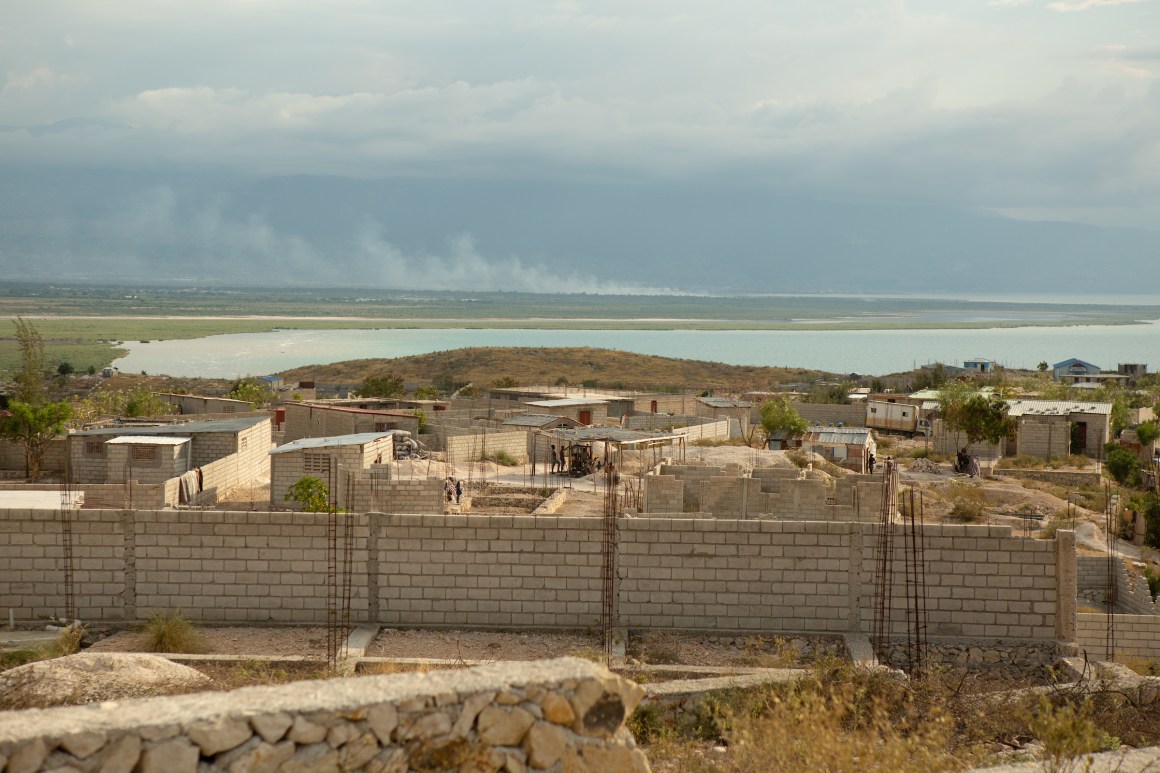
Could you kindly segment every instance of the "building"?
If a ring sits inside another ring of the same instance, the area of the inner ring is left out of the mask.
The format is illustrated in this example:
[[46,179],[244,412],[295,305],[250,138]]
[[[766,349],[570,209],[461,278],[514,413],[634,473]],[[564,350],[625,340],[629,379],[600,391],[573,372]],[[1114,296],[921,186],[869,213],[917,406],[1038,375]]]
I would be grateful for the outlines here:
[[748,432],[754,403],[736,398],[707,396],[696,398],[695,408],[697,416],[714,420],[727,419],[731,422],[731,437],[743,437]]
[[301,438],[268,451],[271,471],[270,502],[272,508],[297,507],[297,503],[285,501],[286,495],[294,484],[303,477],[321,478],[333,496],[339,497],[348,479],[362,479],[373,466],[380,466],[384,482],[389,480],[389,464],[394,455],[393,431],[350,434],[337,436]]
[[603,426],[608,416],[608,401],[603,399],[581,398],[560,398],[544,400],[530,401],[525,404],[531,408],[535,408],[539,412],[556,414],[572,419],[585,426]]
[[1101,369],[1098,365],[1075,358],[1070,358],[1054,365],[1052,369],[1054,379],[1066,383],[1079,383],[1095,381]]
[[543,440],[539,433],[545,430],[560,429],[573,429],[582,426],[578,421],[567,417],[547,414],[521,414],[504,420],[501,426],[505,429],[519,429],[527,431],[527,458],[540,462],[550,463],[551,444]]
[[[70,466],[70,481],[74,483],[104,483],[142,480],[141,475],[147,475],[150,480],[178,463],[176,453],[188,461],[184,471],[206,466],[233,456],[239,475],[247,481],[268,471],[267,453],[271,440],[270,417],[263,414],[229,419],[146,426],[109,427],[72,433],[67,437]],[[178,439],[189,441],[176,445]]]
[[876,454],[876,445],[871,430],[864,428],[840,427],[824,427],[812,426],[799,440],[801,449],[818,454],[834,464],[857,473],[864,474],[870,472],[869,465],[870,457]]
[[284,405],[284,442],[290,442],[304,438],[340,436],[375,432],[380,433],[396,430],[405,430],[417,438],[419,433],[419,418],[415,413],[407,411],[300,402],[292,402]]
[[215,397],[179,394],[173,393],[157,393],[158,396],[175,408],[174,412],[181,415],[200,414],[222,414],[245,413],[253,412],[253,406],[246,401],[222,397]]
[[964,361],[963,368],[966,371],[979,374],[989,374],[994,372],[995,362],[985,358],[976,358]]
[[1081,401],[1022,400],[1008,400],[1008,416],[1016,419],[1018,428],[1013,442],[1008,440],[1007,455],[1027,455],[1045,458],[1081,454],[1099,458],[1103,456],[1104,445],[1111,439],[1111,414],[1112,404]]

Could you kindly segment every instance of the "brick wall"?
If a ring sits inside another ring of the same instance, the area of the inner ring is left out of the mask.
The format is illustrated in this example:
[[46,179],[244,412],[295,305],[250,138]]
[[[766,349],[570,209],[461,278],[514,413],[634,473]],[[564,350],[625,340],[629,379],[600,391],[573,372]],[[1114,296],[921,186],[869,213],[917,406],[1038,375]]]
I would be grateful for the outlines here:
[[[1112,567],[1116,589],[1115,598],[1117,611],[1137,615],[1160,615],[1160,607],[1153,598],[1147,580],[1142,575],[1129,572],[1122,560],[1115,560]],[[1109,580],[1108,561],[1106,557],[1094,556],[1077,556],[1077,582],[1079,596],[1089,601],[1103,603],[1108,599]]]
[[[1115,616],[1114,655],[1156,659],[1160,657],[1160,615],[1125,615]],[[1089,658],[1102,660],[1110,658],[1107,649],[1107,615],[1100,613],[1078,613],[1077,617],[1076,642],[1079,647],[1087,652]]]
[[[619,533],[619,621],[625,626],[690,629],[833,632],[870,630],[877,526],[868,524],[652,517],[621,519]],[[601,519],[558,516],[395,515],[374,513],[338,516],[353,528],[352,618],[390,625],[588,628],[600,618]],[[178,607],[195,620],[322,622],[326,615],[327,514],[190,511],[107,511],[80,511],[76,526],[77,600],[82,619],[131,619]],[[1009,527],[946,525],[925,527],[930,636],[1054,640],[1058,615],[1075,593],[1056,593],[1057,578],[1064,583],[1069,555],[1056,542],[1013,538]],[[62,612],[59,520],[54,512],[0,511],[0,608],[13,607],[21,620]],[[894,634],[904,633],[903,541],[898,539],[894,561]]]

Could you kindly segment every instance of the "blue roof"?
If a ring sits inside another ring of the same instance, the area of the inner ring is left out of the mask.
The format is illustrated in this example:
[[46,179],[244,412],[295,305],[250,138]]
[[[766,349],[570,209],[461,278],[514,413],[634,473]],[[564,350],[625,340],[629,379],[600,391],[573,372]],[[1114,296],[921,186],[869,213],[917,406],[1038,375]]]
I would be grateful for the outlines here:
[[1053,367],[1054,370],[1062,367],[1066,367],[1075,364],[1080,364],[1099,370],[1099,366],[1089,362],[1076,358],[1070,358],[1070,359],[1057,363]]

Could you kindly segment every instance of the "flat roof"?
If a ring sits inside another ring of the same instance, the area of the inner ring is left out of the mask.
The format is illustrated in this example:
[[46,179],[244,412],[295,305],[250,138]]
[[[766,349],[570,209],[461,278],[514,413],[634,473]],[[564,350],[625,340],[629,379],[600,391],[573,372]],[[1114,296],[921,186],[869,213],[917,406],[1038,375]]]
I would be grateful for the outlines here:
[[107,441],[106,445],[119,445],[123,444],[130,445],[176,446],[191,442],[191,438],[185,437],[147,436],[119,436]]
[[698,401],[710,407],[719,408],[750,408],[753,406],[750,402],[734,398],[716,397],[708,396],[710,397],[697,397]]
[[335,436],[311,438],[302,438],[283,445],[269,451],[270,455],[285,453],[312,448],[355,446],[365,445],[379,439],[396,434],[408,436],[409,433],[391,430],[381,432],[359,433]]
[[209,420],[145,426],[127,426],[99,428],[74,432],[69,436],[126,436],[130,435],[141,436],[170,436],[212,433],[238,432],[270,420],[269,414],[218,420]]
[[392,416],[412,418],[416,418],[415,413],[397,410],[363,408],[341,405],[332,405],[312,403],[293,402],[286,405],[288,405],[318,409],[363,414],[385,415]]
[[608,400],[588,398],[558,398],[555,399],[531,401],[524,404],[528,405],[545,408],[572,407],[577,406],[599,404],[606,404]]
[[1022,400],[1015,399],[1007,401],[1009,406],[1008,416],[1035,415],[1067,415],[1075,413],[1103,415],[1111,414],[1112,403],[1101,403],[1085,401]]
[[568,422],[570,427],[576,423],[574,420],[562,416],[549,414],[529,414],[531,413],[514,416],[502,422],[504,426],[542,427],[553,422]]
[[570,442],[585,442],[600,441],[628,445],[669,440],[675,440],[685,438],[684,434],[665,432],[653,432],[612,428],[592,427],[590,428],[556,429],[547,431],[546,434]]
[[815,426],[808,429],[803,438],[807,436],[813,441],[827,443],[847,444],[864,443],[871,435],[871,431],[865,428],[831,427],[819,427]]

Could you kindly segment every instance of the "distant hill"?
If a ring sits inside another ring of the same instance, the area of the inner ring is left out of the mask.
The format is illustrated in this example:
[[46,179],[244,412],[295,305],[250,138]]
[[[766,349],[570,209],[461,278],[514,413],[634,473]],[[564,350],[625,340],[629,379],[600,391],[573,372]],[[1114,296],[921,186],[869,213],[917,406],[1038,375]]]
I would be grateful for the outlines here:
[[502,377],[511,377],[525,385],[553,385],[562,377],[574,386],[590,381],[604,388],[655,389],[688,388],[728,391],[761,390],[778,384],[811,380],[829,375],[818,370],[732,365],[694,360],[687,360],[584,347],[538,348],[498,348],[483,347],[460,349],[392,359],[365,359],[296,368],[279,374],[289,381],[304,380],[358,384],[367,376],[388,373],[409,382],[447,381],[457,383],[470,382],[486,388]]

